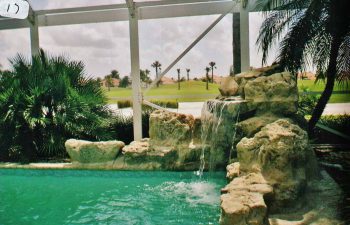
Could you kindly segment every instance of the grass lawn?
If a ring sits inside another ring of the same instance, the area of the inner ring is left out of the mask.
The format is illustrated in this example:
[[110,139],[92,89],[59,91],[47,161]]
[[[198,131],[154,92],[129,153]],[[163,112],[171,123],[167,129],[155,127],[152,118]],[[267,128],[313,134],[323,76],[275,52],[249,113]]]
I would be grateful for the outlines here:
[[[309,90],[307,91],[322,92],[324,89],[325,83],[322,81],[320,81],[315,84],[315,81],[311,80],[298,80],[298,87],[301,92],[305,88]],[[334,91],[350,91],[350,82],[347,82],[347,85],[346,83],[341,85],[338,83],[335,84]]]
[[[209,83],[209,90],[206,90],[206,83],[201,81],[188,81],[190,82],[184,81],[186,82],[181,82],[181,87],[179,91],[177,84],[164,85],[160,85],[157,89],[157,87],[151,89],[146,95],[147,97],[148,95],[151,100],[153,95],[155,99],[167,100],[172,99],[172,100],[176,99],[180,102],[189,101],[203,101],[213,97],[219,94],[218,87],[220,86],[217,84],[213,84]],[[106,88],[105,93],[109,99],[109,103],[113,103],[117,102],[121,98],[131,98],[131,88],[117,88],[113,87],[109,92]]]
[[[217,95],[219,95],[218,89],[219,85],[209,83],[209,90],[206,90],[206,83],[201,81],[186,81],[181,83],[181,88],[179,91],[177,84],[161,85],[150,90],[146,95],[151,100],[159,100],[170,101],[187,102],[204,101],[213,98]],[[131,88],[121,88],[113,87],[109,92],[105,88],[105,93],[109,100],[108,103],[115,103],[119,100],[126,99],[131,99]],[[324,83],[319,81],[316,85],[313,80],[298,80],[298,85],[300,92],[306,87],[309,91],[318,92],[322,92],[324,87]],[[350,94],[333,94],[330,100],[330,103],[335,103],[350,102]],[[341,86],[337,83],[333,91],[350,91],[350,82],[348,82],[348,86]]]
[[350,94],[333,94],[330,99],[329,102],[330,103],[350,103]]

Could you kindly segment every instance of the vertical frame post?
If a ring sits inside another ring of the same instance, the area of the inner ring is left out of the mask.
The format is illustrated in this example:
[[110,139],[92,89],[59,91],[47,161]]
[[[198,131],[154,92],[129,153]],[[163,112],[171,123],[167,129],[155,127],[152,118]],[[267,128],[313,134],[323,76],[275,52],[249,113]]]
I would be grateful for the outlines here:
[[248,71],[250,68],[250,52],[249,43],[249,11],[248,7],[242,7],[241,5],[240,18],[240,31],[241,51],[241,71]]
[[142,139],[142,99],[140,75],[139,47],[138,24],[138,11],[133,1],[127,1],[129,8],[129,24],[130,46],[131,66],[132,88],[133,110],[133,120],[134,140],[137,141]]
[[240,42],[241,44],[240,29],[240,13],[233,13],[232,16],[232,29],[233,41],[232,39],[233,51],[233,74],[237,74],[241,73],[241,47]]
[[30,24],[30,35],[31,51],[31,55],[34,56],[38,54],[39,52],[39,34],[38,21],[38,17],[34,14],[33,14],[29,24]]

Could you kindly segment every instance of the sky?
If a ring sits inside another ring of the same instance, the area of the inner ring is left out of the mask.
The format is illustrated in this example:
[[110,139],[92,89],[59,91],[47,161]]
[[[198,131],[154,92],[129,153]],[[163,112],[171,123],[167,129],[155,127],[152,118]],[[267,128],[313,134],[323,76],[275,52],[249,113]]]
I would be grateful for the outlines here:
[[[123,77],[130,74],[130,58],[129,31],[128,22],[114,22],[110,23],[103,23],[76,25],[44,27],[39,28],[40,42],[40,47],[47,51],[52,55],[64,55],[73,60],[83,61],[86,67],[86,75],[93,77],[102,77],[110,73],[111,69],[117,69]],[[156,60],[160,61],[163,70],[214,21],[219,15],[203,16],[139,21],[140,61],[141,69],[149,69],[153,78],[156,72],[150,65]],[[210,61],[216,62],[217,67],[214,71],[214,74],[225,76],[229,74],[229,70],[232,63],[232,16],[228,15],[221,21],[166,75],[170,77],[177,77],[176,69],[181,68],[181,76],[185,76],[187,68],[191,69],[190,76],[191,78],[204,76],[206,67]],[[19,53],[29,57],[30,53],[30,44],[29,29],[0,30],[0,63],[5,69],[10,67],[9,60]],[[263,17],[257,13],[250,13],[250,53],[251,67],[261,67],[261,55],[255,43]],[[85,6],[96,4],[94,0],[72,0],[68,1],[48,0],[31,0],[30,3],[34,9],[43,9]],[[99,4],[120,3],[124,0],[98,0]],[[269,62],[273,61],[275,55],[271,54]]]

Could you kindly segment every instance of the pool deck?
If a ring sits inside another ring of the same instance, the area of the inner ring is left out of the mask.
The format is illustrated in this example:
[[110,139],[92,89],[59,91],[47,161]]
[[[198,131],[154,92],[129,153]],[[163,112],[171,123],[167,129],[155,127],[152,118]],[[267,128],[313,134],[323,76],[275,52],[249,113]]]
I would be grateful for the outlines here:
[[31,163],[27,164],[13,163],[0,163],[0,168],[3,169],[69,169],[78,168],[74,166],[73,163]]

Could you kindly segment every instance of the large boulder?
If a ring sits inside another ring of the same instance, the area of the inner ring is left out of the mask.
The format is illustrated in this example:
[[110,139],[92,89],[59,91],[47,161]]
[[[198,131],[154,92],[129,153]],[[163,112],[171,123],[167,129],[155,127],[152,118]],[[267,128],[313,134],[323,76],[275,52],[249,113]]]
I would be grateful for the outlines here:
[[200,146],[193,145],[192,143],[186,147],[177,148],[176,146],[171,147],[163,148],[161,146],[153,148],[150,147],[150,138],[146,138],[139,141],[134,141],[129,144],[123,148],[122,152],[124,159],[123,163],[126,163],[125,168],[136,168],[140,165],[140,169],[147,168],[159,169],[174,170],[195,170],[199,168],[199,163],[200,155],[202,150]]
[[253,117],[242,121],[237,124],[237,132],[243,137],[251,137],[258,132],[265,126],[270,123],[274,122],[275,121],[279,118],[272,114],[264,114],[264,115]]
[[227,174],[226,172],[226,178],[230,181],[239,176],[240,174],[240,164],[239,162],[235,162],[230,164],[226,167]]
[[65,147],[68,154],[73,162],[86,163],[100,163],[107,162],[115,160],[118,154],[125,144],[120,141],[113,141],[93,142],[82,140],[70,139],[65,142]]
[[149,125],[150,147],[155,149],[162,148],[171,148],[184,146],[188,146],[191,142],[193,138],[192,135],[193,135],[192,131],[194,123],[194,117],[191,115],[170,112],[168,111],[158,110],[153,112],[150,116]]
[[272,206],[272,210],[278,210],[279,207],[283,207],[296,201],[305,188],[307,180],[315,178],[317,171],[317,163],[313,152],[309,145],[307,133],[298,126],[293,124],[289,121],[284,119],[280,119],[267,125],[263,128],[251,138],[243,138],[237,145],[237,152],[241,170],[247,172],[261,172],[266,179],[274,188],[274,198]]
[[149,138],[145,138],[139,141],[134,141],[129,144],[123,148],[122,153],[124,157],[124,163],[128,165],[126,167],[136,168],[140,165],[140,168],[162,169],[173,169],[173,163],[177,158],[177,153],[175,148],[159,148],[155,149],[150,147]]
[[267,214],[268,210],[264,199],[268,199],[272,195],[273,189],[267,182],[261,174],[257,173],[250,173],[248,175],[236,178],[232,181],[224,188],[222,189],[221,202],[221,210],[220,225],[263,225],[267,224]]
[[278,73],[268,76],[261,76],[255,79],[249,80],[244,86],[244,99],[254,104],[260,113],[270,112],[285,115],[291,115],[297,112],[298,100],[298,92],[296,78],[291,73],[287,72]]
[[248,81],[251,80],[255,79],[260,76],[261,76],[262,72],[260,71],[252,70],[250,71],[246,71],[236,75],[234,77],[238,85],[239,85],[237,93],[238,94],[243,98],[245,97],[244,94],[244,88]]
[[235,96],[238,92],[239,85],[237,83],[234,77],[230,76],[225,78],[224,78],[219,88],[219,90],[221,94],[221,96]]

